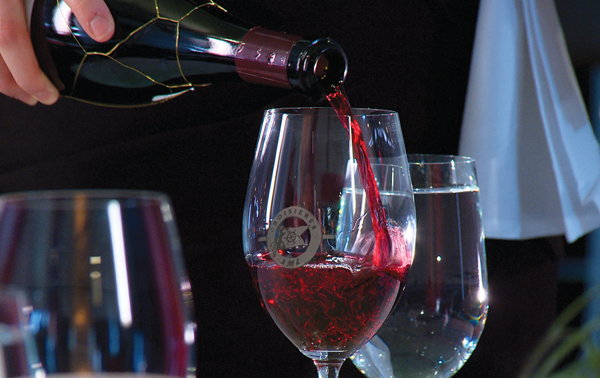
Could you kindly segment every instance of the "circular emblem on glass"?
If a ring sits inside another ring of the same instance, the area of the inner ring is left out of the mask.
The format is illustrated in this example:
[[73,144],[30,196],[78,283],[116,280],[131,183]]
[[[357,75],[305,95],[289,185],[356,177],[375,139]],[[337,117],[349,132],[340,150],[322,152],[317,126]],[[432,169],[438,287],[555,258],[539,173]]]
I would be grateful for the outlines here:
[[302,266],[309,262],[313,258],[320,246],[322,237],[319,223],[316,217],[304,208],[296,206],[292,206],[282,210],[274,217],[269,226],[266,237],[267,244],[267,248],[273,261],[282,266],[288,268],[294,268]]

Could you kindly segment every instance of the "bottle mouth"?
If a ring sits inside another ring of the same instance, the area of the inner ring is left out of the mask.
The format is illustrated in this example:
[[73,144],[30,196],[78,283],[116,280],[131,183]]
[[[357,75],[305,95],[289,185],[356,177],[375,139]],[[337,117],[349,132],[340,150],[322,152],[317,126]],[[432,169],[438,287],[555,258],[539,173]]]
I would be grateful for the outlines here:
[[347,71],[347,61],[344,53],[336,50],[326,50],[317,59],[314,68],[314,75],[316,84],[320,87],[321,91],[326,94],[331,92],[331,88],[337,86],[342,83],[345,79]]
[[315,101],[319,101],[323,99],[345,80],[347,72],[347,68],[348,64],[346,55],[338,43],[329,38],[321,38],[316,40],[306,39],[302,39],[296,43],[290,54],[288,62],[288,78],[293,87],[297,88],[301,92],[307,95]]

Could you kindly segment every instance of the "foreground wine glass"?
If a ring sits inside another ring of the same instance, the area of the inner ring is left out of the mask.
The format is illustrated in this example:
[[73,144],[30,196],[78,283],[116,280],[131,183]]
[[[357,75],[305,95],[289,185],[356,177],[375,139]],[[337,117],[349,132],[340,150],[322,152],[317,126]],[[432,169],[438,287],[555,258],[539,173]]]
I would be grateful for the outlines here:
[[191,363],[195,329],[191,317],[191,297],[180,250],[175,224],[167,197],[157,192],[108,191],[56,191],[17,193],[0,196],[0,282],[16,285],[26,290],[33,308],[28,325],[35,339],[40,360],[47,375],[61,377],[74,374],[117,375],[121,377],[139,375],[186,377],[194,369]]
[[466,157],[429,155],[409,155],[410,168],[417,213],[417,233],[415,257],[404,293],[394,311],[375,337],[352,358],[353,362],[368,378],[435,377],[447,378],[455,374],[467,360],[475,348],[484,327],[488,306],[488,289],[484,241],[479,203],[479,197],[474,160]]
[[[351,140],[341,121],[330,108],[270,109],[265,113],[250,179],[243,222],[245,257],[250,267],[264,307],[280,329],[301,352],[315,362],[320,378],[337,377],[342,363],[373,336],[389,314],[402,290],[413,255],[415,231],[415,211],[403,139],[397,113],[381,110],[353,109],[355,124],[361,129],[363,140]],[[364,157],[355,153],[360,150],[366,153]]]
[[31,377],[42,378],[44,373],[39,362],[37,352],[33,338],[30,332],[29,322],[29,318],[32,308],[25,292],[16,287],[0,285],[0,377],[6,378],[19,377]]

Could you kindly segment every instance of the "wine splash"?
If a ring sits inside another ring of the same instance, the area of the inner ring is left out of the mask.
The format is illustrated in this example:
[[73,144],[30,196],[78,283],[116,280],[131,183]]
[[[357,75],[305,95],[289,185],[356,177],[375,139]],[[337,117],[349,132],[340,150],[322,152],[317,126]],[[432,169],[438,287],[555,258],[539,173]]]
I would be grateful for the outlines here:
[[386,257],[391,253],[391,244],[385,211],[377,185],[369,160],[363,135],[360,126],[353,116],[352,109],[346,94],[341,83],[334,87],[331,92],[326,95],[327,99],[347,131],[352,143],[354,156],[356,160],[358,169],[367,198],[372,223],[375,236],[375,247],[373,253],[373,263],[375,267],[382,268],[382,263],[390,260]]

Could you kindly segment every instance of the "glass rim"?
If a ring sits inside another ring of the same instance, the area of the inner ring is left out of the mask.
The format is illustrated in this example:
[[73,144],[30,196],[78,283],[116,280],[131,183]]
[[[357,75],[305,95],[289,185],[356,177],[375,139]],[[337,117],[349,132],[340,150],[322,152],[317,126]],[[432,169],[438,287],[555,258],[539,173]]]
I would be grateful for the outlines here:
[[123,200],[135,199],[140,200],[156,200],[169,202],[169,198],[164,192],[149,190],[125,189],[46,189],[44,190],[36,190],[9,192],[0,194],[0,203],[5,202],[19,202],[26,201],[30,202],[39,201],[71,201],[79,198],[83,198],[96,201]]
[[418,166],[421,165],[446,164],[470,164],[475,163],[475,159],[471,157],[462,155],[442,154],[414,153],[407,153],[407,160],[410,165]]
[[[320,106],[316,106],[314,107],[278,107],[265,110],[265,113],[277,114],[300,115],[298,116],[307,115],[314,115],[315,111],[330,113],[326,115],[337,116],[335,111],[332,107]],[[362,108],[360,107],[356,108],[352,107],[352,112],[354,116],[394,116],[398,114],[397,111],[387,109],[371,108]]]

